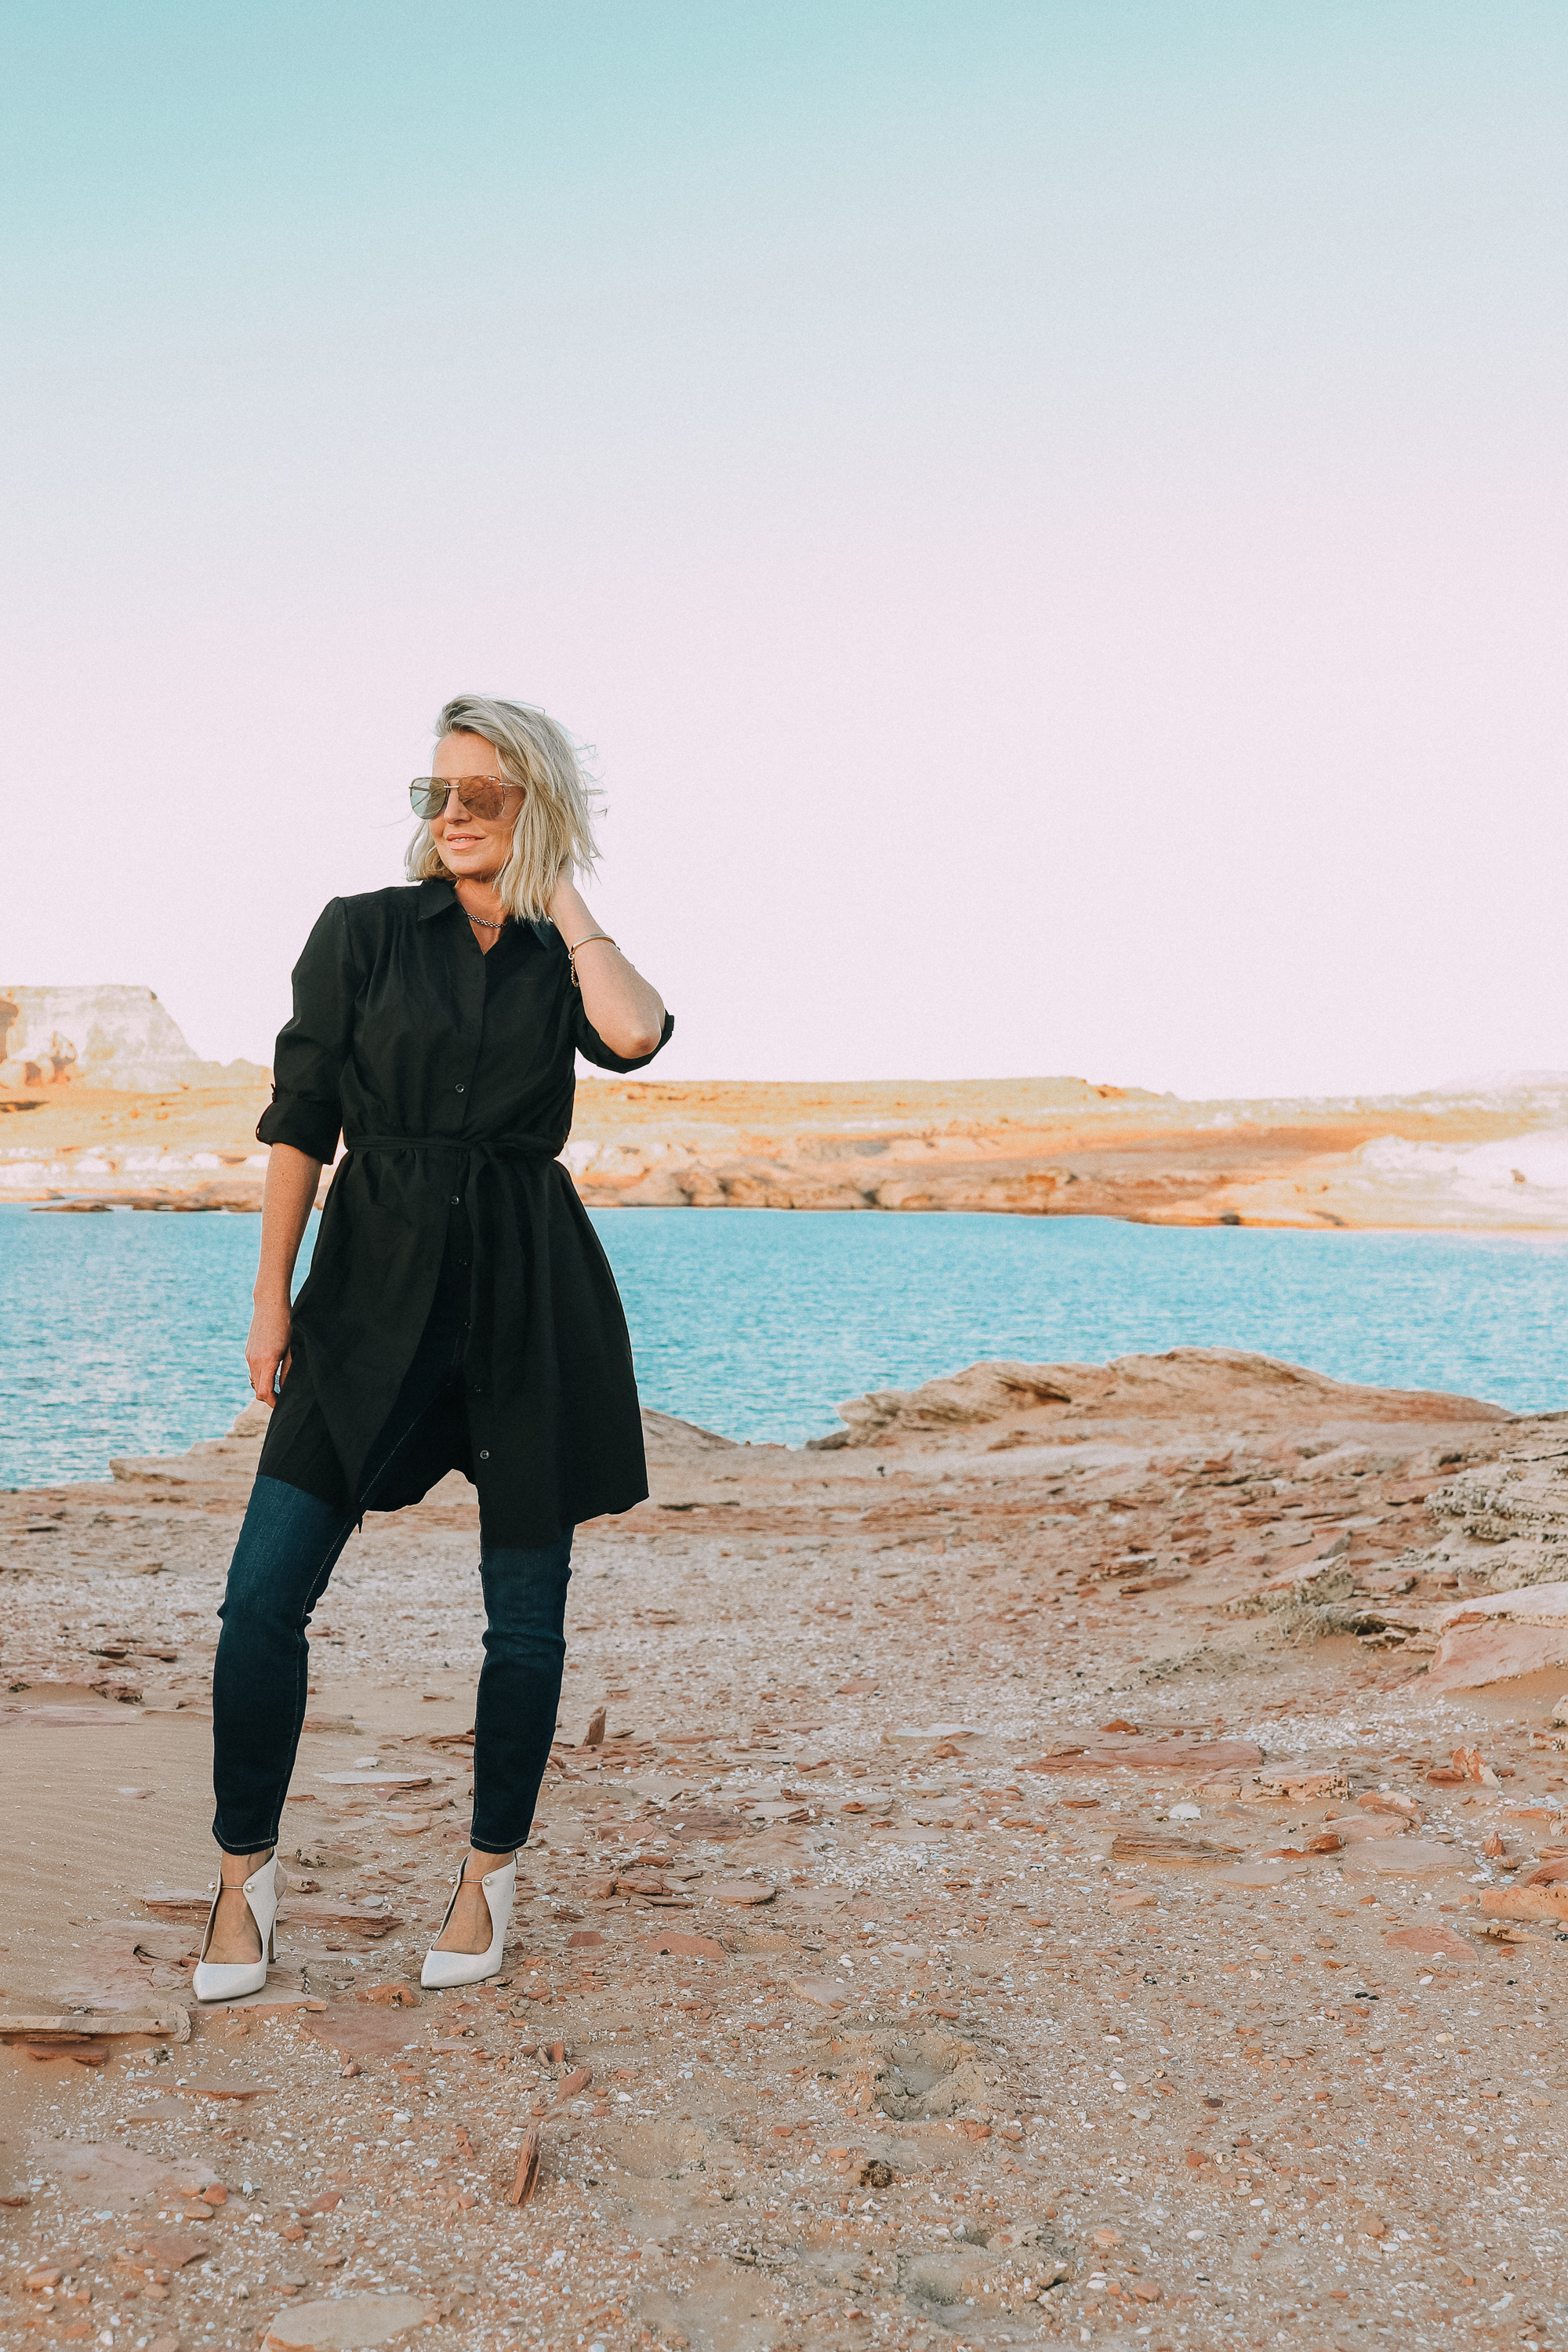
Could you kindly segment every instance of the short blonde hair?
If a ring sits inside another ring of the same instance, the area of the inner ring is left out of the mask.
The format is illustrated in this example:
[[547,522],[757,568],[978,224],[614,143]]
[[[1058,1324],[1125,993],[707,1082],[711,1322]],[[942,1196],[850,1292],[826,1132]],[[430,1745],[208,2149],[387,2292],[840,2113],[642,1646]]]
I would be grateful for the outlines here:
[[[510,854],[492,884],[510,915],[521,921],[545,919],[563,862],[580,871],[592,872],[599,855],[594,827],[594,808],[600,796],[584,770],[582,754],[563,728],[538,708],[471,694],[456,698],[443,707],[434,726],[437,740],[451,732],[473,732],[492,746],[501,776],[526,794],[515,822]],[[405,872],[411,880],[447,877],[448,872],[428,824],[421,823],[405,856]]]

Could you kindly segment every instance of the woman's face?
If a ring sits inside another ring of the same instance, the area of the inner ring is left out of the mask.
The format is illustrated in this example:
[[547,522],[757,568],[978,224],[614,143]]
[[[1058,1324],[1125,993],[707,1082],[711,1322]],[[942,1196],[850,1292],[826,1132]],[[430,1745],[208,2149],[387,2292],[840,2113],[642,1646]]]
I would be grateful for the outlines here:
[[[472,814],[449,794],[446,812],[429,821],[429,830],[449,871],[458,878],[481,879],[491,877],[504,865],[510,850],[513,827],[525,796],[522,789],[509,785],[500,815],[488,821]],[[500,778],[501,770],[494,747],[485,739],[468,732],[452,732],[442,738],[434,756],[430,774],[447,782],[474,777]]]

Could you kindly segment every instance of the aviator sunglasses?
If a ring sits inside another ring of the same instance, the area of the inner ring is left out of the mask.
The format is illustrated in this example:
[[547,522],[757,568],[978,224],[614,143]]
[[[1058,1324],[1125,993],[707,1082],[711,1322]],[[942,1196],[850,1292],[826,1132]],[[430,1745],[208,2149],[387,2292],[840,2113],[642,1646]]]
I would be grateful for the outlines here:
[[447,806],[449,793],[456,792],[461,809],[479,820],[492,821],[501,814],[508,785],[503,779],[492,776],[474,776],[447,780],[427,777],[415,779],[408,787],[413,813],[426,822],[442,815]]

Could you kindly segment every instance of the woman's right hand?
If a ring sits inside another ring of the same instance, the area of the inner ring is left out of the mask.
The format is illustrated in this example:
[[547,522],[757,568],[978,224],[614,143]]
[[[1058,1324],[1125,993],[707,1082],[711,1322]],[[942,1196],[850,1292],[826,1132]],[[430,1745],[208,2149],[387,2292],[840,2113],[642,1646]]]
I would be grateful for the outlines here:
[[246,1349],[246,1358],[254,1397],[271,1410],[289,1372],[291,1357],[291,1312],[287,1303],[256,1304]]

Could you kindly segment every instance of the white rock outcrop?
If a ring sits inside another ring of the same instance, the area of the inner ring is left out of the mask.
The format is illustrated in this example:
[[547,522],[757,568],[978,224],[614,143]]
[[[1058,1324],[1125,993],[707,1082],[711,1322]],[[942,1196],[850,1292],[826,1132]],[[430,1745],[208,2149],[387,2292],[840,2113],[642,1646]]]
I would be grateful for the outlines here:
[[85,987],[0,985],[0,1086],[36,1087],[71,1079],[92,1086],[132,1090],[259,1082],[268,1075],[260,1066],[239,1060],[226,1065],[201,1060],[153,992],[147,987],[106,984]]

